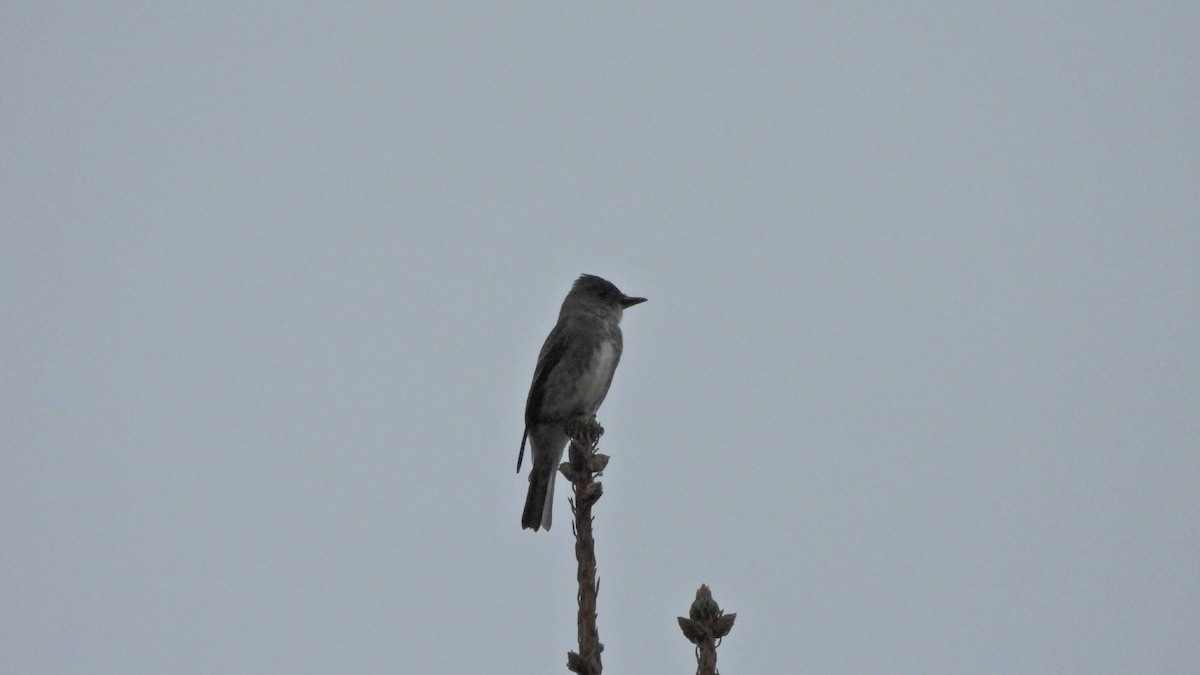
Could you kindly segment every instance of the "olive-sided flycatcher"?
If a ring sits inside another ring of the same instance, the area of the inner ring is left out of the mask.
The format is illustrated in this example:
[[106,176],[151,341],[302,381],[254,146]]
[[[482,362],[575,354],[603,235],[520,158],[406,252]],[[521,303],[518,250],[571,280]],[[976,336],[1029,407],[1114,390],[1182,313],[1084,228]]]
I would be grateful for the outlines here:
[[522,528],[535,530],[551,528],[553,496],[558,466],[569,438],[563,428],[566,423],[583,416],[594,416],[607,394],[622,351],[622,335],[619,325],[624,309],[645,301],[645,298],[626,296],[611,283],[597,276],[585,274],[577,279],[562,304],[557,323],[548,336],[539,355],[525,409],[525,427],[517,468],[519,473],[526,439],[530,441],[533,465],[529,480],[530,484],[522,517]]

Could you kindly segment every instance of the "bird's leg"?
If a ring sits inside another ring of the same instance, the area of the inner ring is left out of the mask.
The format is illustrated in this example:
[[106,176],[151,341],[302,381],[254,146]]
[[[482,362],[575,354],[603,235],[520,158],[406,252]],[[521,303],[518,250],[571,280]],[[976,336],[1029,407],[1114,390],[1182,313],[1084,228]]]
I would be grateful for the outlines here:
[[564,432],[571,438],[585,443],[590,446],[595,446],[604,432],[603,427],[599,424],[594,415],[583,414],[567,421],[564,425]]

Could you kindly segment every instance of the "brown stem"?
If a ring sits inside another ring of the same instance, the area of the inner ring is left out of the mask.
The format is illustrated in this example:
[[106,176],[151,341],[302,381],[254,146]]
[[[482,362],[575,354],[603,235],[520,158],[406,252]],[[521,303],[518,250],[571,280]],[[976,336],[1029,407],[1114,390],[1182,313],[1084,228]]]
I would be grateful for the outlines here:
[[689,617],[678,617],[678,622],[685,636],[695,645],[698,664],[697,675],[716,675],[717,654],[716,649],[718,641],[729,633],[736,618],[736,614],[725,614],[713,599],[710,589],[705,585],[701,585],[689,610]]
[[592,526],[592,507],[602,495],[602,485],[594,480],[607,464],[608,457],[595,453],[600,431],[598,425],[572,435],[568,462],[560,466],[560,471],[572,482],[573,496],[571,502],[576,540],[578,595],[577,632],[579,652],[568,652],[568,669],[582,675],[600,675],[602,671],[601,654],[603,647],[599,640],[596,620],[598,587],[595,550]]

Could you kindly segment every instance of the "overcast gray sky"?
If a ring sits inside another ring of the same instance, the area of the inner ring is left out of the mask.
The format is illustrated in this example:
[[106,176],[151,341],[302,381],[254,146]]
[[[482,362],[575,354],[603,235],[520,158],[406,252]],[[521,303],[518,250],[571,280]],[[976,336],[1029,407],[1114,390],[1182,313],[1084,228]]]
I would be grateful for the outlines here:
[[675,623],[703,582],[739,620],[719,652],[725,673],[1194,673],[1200,635],[1200,10],[1195,3],[927,3],[804,5],[610,4],[206,3],[6,3],[0,15],[2,193],[0,197],[0,671],[8,673],[561,673],[574,637],[574,564],[567,516],[547,535],[519,529],[526,477],[514,473],[524,401],[538,350],[574,277],[593,272],[650,301],[625,313],[625,356],[600,416],[611,461],[596,519],[605,664],[612,673],[693,673],[694,656]]

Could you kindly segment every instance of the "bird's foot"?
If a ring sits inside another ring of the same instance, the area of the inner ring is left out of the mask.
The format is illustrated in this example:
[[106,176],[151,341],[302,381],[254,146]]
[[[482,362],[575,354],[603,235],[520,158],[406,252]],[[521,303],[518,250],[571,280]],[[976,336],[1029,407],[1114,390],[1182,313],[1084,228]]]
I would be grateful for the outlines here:
[[603,427],[599,424],[594,415],[583,415],[568,421],[564,426],[564,430],[569,438],[585,443],[590,446],[595,446],[604,432]]

